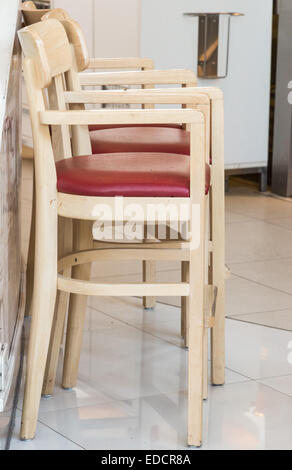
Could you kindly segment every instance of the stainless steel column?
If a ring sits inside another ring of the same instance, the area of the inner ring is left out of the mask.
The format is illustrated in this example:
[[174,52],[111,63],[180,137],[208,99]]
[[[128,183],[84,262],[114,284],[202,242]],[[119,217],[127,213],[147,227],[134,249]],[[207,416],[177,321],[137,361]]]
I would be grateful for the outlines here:
[[275,119],[274,126],[273,160],[272,167],[272,191],[277,194],[284,196],[292,196],[292,106],[288,100],[289,91],[288,86],[292,79],[292,0],[278,0],[279,25],[278,34],[277,68],[276,85]]

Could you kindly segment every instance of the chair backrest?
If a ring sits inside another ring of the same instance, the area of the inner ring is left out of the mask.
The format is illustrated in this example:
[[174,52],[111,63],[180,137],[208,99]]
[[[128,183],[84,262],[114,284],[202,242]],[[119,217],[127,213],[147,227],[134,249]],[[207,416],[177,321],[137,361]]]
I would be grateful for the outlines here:
[[89,64],[89,53],[84,35],[79,23],[72,19],[69,15],[65,10],[60,8],[55,9],[51,10],[41,17],[41,21],[45,21],[49,19],[56,19],[60,21],[65,29],[70,43],[73,47],[74,51],[77,70],[79,73],[87,69]]
[[27,1],[21,4],[21,8],[25,24],[26,25],[30,25],[39,22],[44,14],[50,11],[50,9],[37,9],[35,5],[32,1]]
[[19,36],[24,56],[31,59],[34,63],[37,69],[38,73],[37,81],[36,85],[40,88],[46,88],[51,84],[52,78],[69,71],[72,66],[72,55],[70,45],[64,28],[58,20],[49,20],[45,22],[39,22],[24,28],[19,31]]
[[39,112],[47,109],[66,110],[66,105],[64,100],[65,82],[65,75],[70,73],[73,68],[73,63],[72,52],[65,29],[59,21],[52,19],[44,22],[39,22],[19,30],[18,33],[24,56],[24,61],[23,66],[31,118],[34,144],[35,156],[36,161],[43,160],[43,148],[51,148],[52,161],[72,156],[70,134],[70,130],[68,126],[53,126],[50,133],[48,126],[40,125]]

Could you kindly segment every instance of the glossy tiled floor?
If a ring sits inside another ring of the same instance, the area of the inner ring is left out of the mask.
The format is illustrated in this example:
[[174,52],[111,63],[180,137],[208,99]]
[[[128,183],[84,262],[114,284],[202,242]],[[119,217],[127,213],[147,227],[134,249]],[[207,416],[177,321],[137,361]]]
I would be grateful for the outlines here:
[[[285,331],[286,325],[291,325],[292,309],[292,203],[256,193],[256,188],[233,185],[226,199],[226,222],[227,234],[226,259],[231,268],[232,276],[227,282],[226,312],[228,316],[226,341],[227,347],[226,385],[222,387],[209,387],[209,399],[204,404],[204,449],[292,449],[292,331]],[[18,416],[12,443],[13,449],[182,449],[186,441],[186,374],[187,352],[182,349],[179,333],[180,313],[178,307],[159,303],[155,311],[143,311],[140,300],[132,298],[92,298],[89,303],[80,368],[78,387],[71,392],[60,389],[60,367],[55,396],[49,399],[42,399],[37,436],[34,441],[23,443],[18,440],[19,420]],[[119,272],[113,265],[107,266],[101,263],[93,269],[93,278],[120,279],[136,279],[140,277],[139,266],[129,263],[119,267]],[[173,263],[159,265],[159,278],[174,279],[179,275],[179,266]],[[29,216],[29,191],[24,190],[24,220]],[[29,184],[29,169],[26,163],[24,174],[27,178],[25,184]],[[256,325],[259,321],[270,326]]]

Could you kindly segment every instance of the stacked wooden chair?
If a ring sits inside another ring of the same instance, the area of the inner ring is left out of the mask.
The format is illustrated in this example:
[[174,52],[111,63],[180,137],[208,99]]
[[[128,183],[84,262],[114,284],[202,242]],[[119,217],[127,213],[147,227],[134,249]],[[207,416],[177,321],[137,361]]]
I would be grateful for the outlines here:
[[[224,296],[224,257],[219,248],[224,238],[224,229],[220,232],[224,219],[223,182],[223,101],[220,91],[213,89],[177,89],[103,92],[82,91],[80,78],[99,84],[109,81],[109,74],[91,73],[89,79],[77,74],[88,66],[81,31],[73,20],[62,19],[63,26],[57,21],[51,19],[24,29],[20,33],[25,59],[24,65],[33,125],[36,178],[36,250],[32,324],[22,430],[22,438],[31,438],[34,434],[43,377],[45,376],[43,393],[51,393],[60,341],[63,329],[68,293],[72,293],[70,300],[63,385],[67,389],[76,384],[85,309],[85,295],[112,295],[113,285],[95,284],[89,282],[90,262],[101,259],[141,259],[146,263],[161,259],[180,259],[184,269],[182,284],[172,285],[151,283],[147,278],[143,284],[114,286],[115,295],[142,295],[147,298],[156,295],[182,295],[188,320],[187,332],[189,347],[189,444],[201,445],[201,400],[206,393],[203,389],[203,345],[208,325],[213,327],[213,355],[212,359],[213,383],[224,383],[224,320],[223,307],[220,314],[220,298]],[[180,203],[197,204],[200,208],[200,224],[195,224],[191,216],[188,221],[192,226],[193,239],[200,238],[199,246],[183,241],[155,241],[159,244],[144,243],[124,246],[109,244],[94,251],[92,237],[92,208],[104,203],[114,206],[115,196],[123,197],[126,204],[136,202],[144,207],[153,200],[158,203]],[[137,170],[140,176],[149,169],[169,178],[169,160],[175,162],[179,175],[186,156],[174,148],[173,152],[152,145],[151,150],[135,148],[107,149],[92,156],[93,134],[117,126],[132,126],[124,129],[129,131],[136,126],[162,126],[151,129],[174,129],[180,131],[182,124],[188,125],[190,142],[190,177],[189,192],[182,198],[174,190],[178,181],[173,180],[166,199],[162,195],[166,190],[151,193],[149,187],[139,198],[132,192],[127,166],[131,160],[143,155],[143,166]],[[144,108],[158,104],[180,104],[197,109],[165,110],[114,110],[86,111],[83,106],[88,103],[113,103],[142,104]],[[110,162],[112,178],[127,178],[119,187],[111,188],[111,197],[104,195],[99,175]],[[149,85],[150,76],[137,78],[140,72],[127,72],[121,81],[121,73],[117,72],[115,80],[137,85]],[[205,183],[206,162],[210,156],[210,142],[212,146],[211,185],[211,200],[206,196]],[[80,171],[95,175],[81,188],[76,173],[76,163]],[[159,73],[169,84],[173,78],[172,72],[158,72],[150,86],[159,81]],[[208,257],[204,249],[206,239],[205,220],[211,214],[210,235],[207,241]],[[119,156],[121,169],[125,165],[125,174],[116,175],[114,162]],[[217,292],[216,317],[209,316],[210,308],[214,303],[214,292]],[[45,281],[51,281],[51,290],[42,298]],[[48,206],[49,198],[54,192],[57,208]],[[51,252],[52,258],[45,269],[44,254]],[[74,244],[72,255],[71,222],[74,218]],[[59,290],[57,305],[53,316],[55,289]],[[57,277],[56,259],[58,239],[59,273]],[[57,162],[57,193],[53,156]],[[51,228],[55,236],[50,240],[46,234]],[[42,147],[49,156],[44,163]],[[88,132],[88,126],[95,126],[95,131]],[[89,167],[94,160],[96,167],[89,171]],[[33,380],[37,367],[39,379]],[[56,221],[57,213],[59,220],[57,236]],[[34,64],[39,68],[36,75]],[[47,357],[46,375],[44,368]],[[50,349],[49,340],[52,329]],[[210,289],[204,286],[209,283]]]

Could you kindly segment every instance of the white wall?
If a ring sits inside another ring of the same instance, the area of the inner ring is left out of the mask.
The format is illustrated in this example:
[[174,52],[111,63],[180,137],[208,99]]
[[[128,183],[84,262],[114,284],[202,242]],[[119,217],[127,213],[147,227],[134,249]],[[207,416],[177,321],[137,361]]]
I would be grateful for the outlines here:
[[116,57],[135,56],[139,55],[140,43],[140,6],[141,0],[53,0],[51,4],[55,7],[63,8],[67,10],[73,18],[79,22],[85,32],[91,56],[100,57]]
[[271,0],[142,0],[141,55],[153,58],[156,68],[189,68],[197,72],[197,54],[198,22],[197,18],[190,18],[182,16],[184,12],[241,12],[246,16],[231,18],[230,41],[229,70],[227,79],[212,80],[200,79],[198,84],[206,86],[217,86],[223,88],[225,99],[225,160],[226,168],[261,166],[267,165],[268,147],[270,72],[272,0]]

